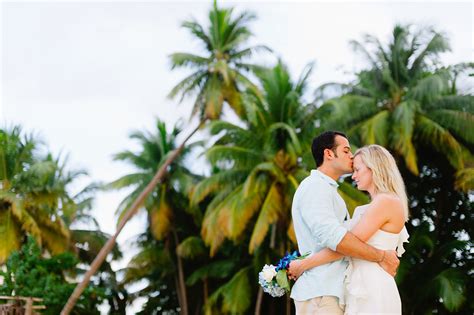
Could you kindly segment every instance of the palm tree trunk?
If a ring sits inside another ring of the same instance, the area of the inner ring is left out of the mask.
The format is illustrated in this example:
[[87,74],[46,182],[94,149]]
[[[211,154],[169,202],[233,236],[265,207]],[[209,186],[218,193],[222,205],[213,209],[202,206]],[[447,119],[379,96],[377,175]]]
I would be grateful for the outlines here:
[[204,124],[205,120],[202,120],[199,124],[185,139],[179,147],[171,153],[167,159],[159,169],[153,178],[150,182],[133,203],[127,211],[120,222],[115,233],[106,243],[102,248],[92,263],[89,269],[84,276],[83,280],[77,285],[60,314],[63,315],[69,315],[80,296],[89,283],[91,278],[97,271],[114,246],[117,238],[125,225],[129,220],[138,210],[142,205],[146,198],[153,190],[158,183],[159,183],[166,173],[168,166],[179,156],[188,140],[198,131],[200,127]]
[[257,298],[255,311],[255,315],[260,315],[261,311],[261,307],[263,296],[263,291],[261,287],[259,287]]
[[[259,287],[256,304],[255,311],[255,315],[259,315],[261,312],[261,306],[263,298],[263,291],[261,287]],[[272,224],[271,227],[270,245],[270,249],[274,250],[276,242],[276,224]]]
[[[179,255],[175,255],[177,256],[178,268],[179,290],[181,293],[181,305],[180,303],[181,310],[180,314],[184,315],[188,315],[188,307],[187,298],[186,287],[184,279],[184,274],[182,262],[181,258]],[[173,233],[175,241],[176,247],[176,249],[179,244],[179,240],[175,229],[173,227]]]
[[271,225],[271,230],[270,247],[272,249],[274,249],[276,244],[276,229],[277,231],[276,227],[276,223]]
[[208,300],[209,289],[208,288],[208,278],[206,277],[203,281],[204,298],[204,304],[206,304]]
[[180,306],[181,307],[183,298],[182,300],[181,290],[179,288],[179,281],[177,276],[176,275],[174,276],[176,291],[177,291],[178,303]]

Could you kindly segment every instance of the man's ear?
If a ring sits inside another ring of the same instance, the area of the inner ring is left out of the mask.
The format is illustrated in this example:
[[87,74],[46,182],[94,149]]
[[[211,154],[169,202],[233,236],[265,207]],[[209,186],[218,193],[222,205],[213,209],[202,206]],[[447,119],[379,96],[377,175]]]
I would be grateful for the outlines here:
[[324,157],[328,159],[329,160],[330,160],[334,157],[334,153],[333,151],[329,149],[325,149],[324,152]]

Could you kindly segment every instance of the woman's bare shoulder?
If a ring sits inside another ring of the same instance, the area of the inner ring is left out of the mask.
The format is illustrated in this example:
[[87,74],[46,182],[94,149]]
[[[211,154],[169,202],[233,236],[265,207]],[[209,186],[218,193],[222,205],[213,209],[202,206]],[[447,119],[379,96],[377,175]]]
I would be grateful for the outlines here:
[[395,209],[399,210],[403,213],[403,204],[400,198],[397,196],[393,194],[387,193],[380,193],[376,195],[372,201],[374,208],[376,208],[387,211],[392,211]]

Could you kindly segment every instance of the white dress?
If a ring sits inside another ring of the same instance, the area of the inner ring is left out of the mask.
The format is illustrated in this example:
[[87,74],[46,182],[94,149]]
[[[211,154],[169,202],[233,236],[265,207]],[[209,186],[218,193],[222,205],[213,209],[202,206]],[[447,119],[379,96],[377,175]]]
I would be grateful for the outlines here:
[[[398,315],[402,314],[401,300],[396,283],[393,277],[383,270],[378,263],[352,258],[345,258],[349,260],[349,264],[345,274],[345,315],[391,314]],[[381,250],[396,250],[399,257],[404,253],[403,243],[408,241],[409,234],[404,226],[400,233],[391,233],[379,230],[366,242],[370,245]],[[362,216],[368,205],[364,205],[356,208],[352,219],[347,222],[347,227],[350,229],[355,226]]]

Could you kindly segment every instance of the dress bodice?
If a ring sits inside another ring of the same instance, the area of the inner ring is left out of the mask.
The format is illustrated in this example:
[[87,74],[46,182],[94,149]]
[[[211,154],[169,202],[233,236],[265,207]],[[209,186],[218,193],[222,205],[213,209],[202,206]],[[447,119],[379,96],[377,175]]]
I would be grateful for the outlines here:
[[[380,314],[401,315],[401,302],[396,283],[393,277],[387,273],[382,268],[378,263],[364,260],[346,257],[349,263],[345,275],[344,286],[345,284],[345,315]],[[382,250],[396,250],[399,257],[404,253],[403,243],[408,241],[408,233],[404,226],[399,233],[391,233],[379,229],[367,242],[369,245]],[[350,230],[358,223],[368,207],[368,204],[355,208],[353,217],[345,223],[346,227]]]
[[[367,244],[379,249],[384,250],[396,250],[398,255],[401,256],[404,252],[403,243],[408,241],[409,236],[405,227],[405,225],[399,233],[392,233],[384,231],[380,229],[367,241]],[[354,211],[353,217],[346,222],[346,227],[350,230],[358,223],[365,212],[369,205],[358,206]]]

